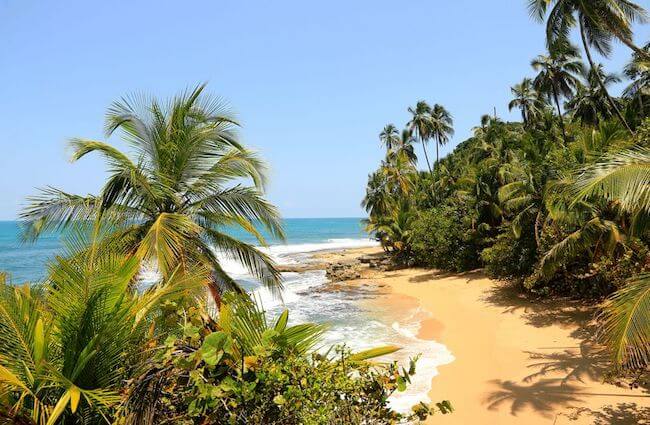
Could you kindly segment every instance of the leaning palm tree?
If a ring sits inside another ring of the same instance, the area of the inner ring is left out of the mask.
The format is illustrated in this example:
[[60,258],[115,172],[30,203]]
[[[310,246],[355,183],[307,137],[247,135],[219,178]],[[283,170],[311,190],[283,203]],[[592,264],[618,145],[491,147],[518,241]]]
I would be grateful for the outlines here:
[[[265,245],[265,239],[255,226],[260,225],[275,237],[284,237],[278,212],[262,195],[265,179],[265,165],[257,155],[240,144],[235,133],[238,124],[227,112],[222,102],[205,94],[203,84],[163,104],[154,98],[130,97],[114,103],[108,110],[105,126],[107,137],[121,130],[125,143],[132,148],[131,156],[104,142],[85,139],[72,139],[73,162],[93,152],[101,155],[108,163],[110,175],[99,195],[78,196],[51,187],[31,199],[31,204],[20,214],[25,223],[25,237],[33,239],[47,229],[65,229],[75,222],[89,220],[110,222],[115,231],[107,238],[129,252],[155,265],[164,280],[179,269],[186,271],[192,268],[208,266],[212,273],[211,292],[217,303],[222,290],[242,290],[222,267],[221,258],[228,257],[240,262],[265,285],[276,290],[280,288],[281,278],[271,259],[254,247],[231,236],[224,229],[237,225]],[[253,186],[244,185],[247,180],[253,182]]]
[[[585,53],[592,69],[597,67],[591,55],[590,47],[595,48],[601,55],[608,57],[611,52],[611,42],[614,37],[625,44],[639,55],[650,59],[647,52],[633,44],[632,22],[645,22],[647,18],[645,10],[640,6],[629,0],[603,0],[595,1],[573,0],[529,0],[530,13],[539,20],[543,20],[550,7],[547,25],[547,42],[551,45],[559,39],[566,38],[571,28],[578,24]],[[603,80],[597,79],[617,117],[630,133],[633,133],[616,104],[607,91]]]
[[563,43],[552,47],[549,51],[549,55],[540,55],[531,62],[531,65],[538,74],[534,81],[535,88],[539,91],[545,94],[554,101],[556,105],[563,137],[565,143],[568,142],[562,110],[560,106],[560,98],[570,98],[579,83],[579,77],[583,72],[583,67],[582,63],[577,56],[577,53],[573,47]]
[[440,104],[435,104],[431,112],[431,137],[436,141],[436,167],[439,162],[439,147],[443,146],[449,142],[450,137],[454,135],[453,123],[453,119],[450,113]]
[[418,101],[415,108],[408,107],[408,112],[412,114],[412,117],[408,125],[412,133],[420,142],[422,144],[428,169],[431,174],[432,170],[429,160],[426,145],[431,137],[431,107],[424,101]]
[[380,141],[385,148],[388,153],[397,146],[399,142],[399,133],[396,127],[392,124],[387,124],[383,129],[379,136]]
[[528,126],[530,121],[536,114],[538,102],[538,95],[533,86],[533,81],[529,78],[524,78],[521,82],[511,87],[511,93],[513,94],[514,98],[509,102],[508,107],[510,111],[515,108],[519,109],[521,113],[524,126]]

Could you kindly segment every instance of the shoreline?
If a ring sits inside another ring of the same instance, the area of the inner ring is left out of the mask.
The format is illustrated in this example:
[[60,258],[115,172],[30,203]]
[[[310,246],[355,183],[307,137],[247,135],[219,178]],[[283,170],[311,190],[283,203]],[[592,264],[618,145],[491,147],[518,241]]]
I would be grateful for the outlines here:
[[[450,400],[456,411],[450,415],[435,414],[430,423],[466,424],[470,423],[509,424],[650,424],[650,389],[639,388],[632,390],[622,384],[616,385],[603,382],[608,366],[607,357],[593,340],[596,329],[593,320],[596,306],[569,300],[530,300],[508,285],[488,278],[479,271],[455,274],[415,268],[385,271],[363,267],[361,277],[338,285],[374,285],[386,296],[376,297],[366,302],[383,309],[399,309],[414,302],[430,315],[420,322],[418,337],[445,345],[456,360],[437,366],[438,373],[431,381],[430,399],[434,402]],[[382,252],[379,247],[313,252],[312,259],[326,263],[353,261],[361,256]],[[405,296],[407,301],[397,301]]]

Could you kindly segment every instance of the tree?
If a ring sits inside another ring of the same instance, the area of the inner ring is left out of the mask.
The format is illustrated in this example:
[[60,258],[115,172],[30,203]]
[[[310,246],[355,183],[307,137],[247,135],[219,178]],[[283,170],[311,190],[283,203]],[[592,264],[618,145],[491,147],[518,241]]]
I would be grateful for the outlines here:
[[522,82],[511,87],[511,93],[513,94],[514,98],[509,102],[508,107],[510,111],[515,108],[518,108],[521,112],[523,122],[525,126],[528,126],[531,118],[537,114],[538,95],[533,86],[533,81],[528,78],[524,78]]
[[534,81],[536,89],[544,93],[555,102],[565,145],[568,141],[560,101],[560,97],[570,98],[579,83],[579,77],[583,72],[583,67],[582,63],[577,56],[574,47],[564,44],[554,46],[550,49],[548,55],[540,55],[531,62],[531,65],[538,74]]
[[[597,68],[590,51],[590,46],[595,48],[603,56],[608,57],[611,52],[611,42],[614,37],[624,43],[639,55],[650,59],[648,53],[634,45],[631,24],[636,21],[642,22],[646,21],[646,12],[642,7],[629,0],[604,0],[594,1],[572,0],[529,0],[530,13],[539,20],[543,20],[548,9],[552,4],[547,23],[547,42],[551,45],[559,39],[565,39],[573,26],[578,25],[585,53],[592,69]],[[621,123],[632,133],[630,128],[616,104],[607,91],[602,79],[597,80]]]
[[[607,119],[615,114],[607,98],[607,94],[602,88],[621,81],[619,77],[615,74],[608,74],[604,72],[601,65],[597,65],[597,67],[589,70],[585,77],[585,85],[578,85],[575,96],[567,102],[566,106],[571,111],[574,120],[578,120],[585,124],[597,126],[602,119]],[[603,82],[603,85],[599,84],[599,80]]]
[[[632,82],[623,90],[623,97],[630,100],[629,109],[636,110],[636,116],[642,119],[646,116],[646,104],[650,95],[650,60],[634,53],[631,60],[624,68],[624,75]],[[644,51],[650,51],[650,42],[644,46]]]
[[417,156],[414,149],[414,139],[410,130],[409,129],[405,129],[401,131],[401,135],[397,141],[397,145],[394,151],[394,155],[401,155],[406,157],[411,164],[415,165],[417,162]]
[[431,127],[432,123],[431,114],[431,107],[424,101],[418,101],[415,108],[408,107],[408,112],[412,114],[411,120],[408,125],[412,133],[420,142],[422,144],[428,169],[431,174],[432,170],[428,157],[428,154],[426,149],[426,145],[431,137]]
[[[204,85],[200,85],[162,105],[157,99],[131,97],[114,103],[108,111],[106,122],[107,137],[121,129],[124,141],[134,150],[131,157],[105,142],[83,139],[72,139],[73,162],[94,151],[108,162],[110,176],[98,196],[80,196],[49,188],[31,199],[31,204],[20,214],[26,225],[26,238],[34,238],[47,229],[64,229],[76,222],[87,220],[109,221],[116,230],[108,238],[145,261],[154,261],[163,278],[167,278],[180,267],[182,272],[207,265],[213,274],[209,289],[217,303],[222,290],[243,291],[223,268],[215,250],[240,262],[265,285],[275,290],[281,287],[281,278],[270,257],[250,245],[227,234],[223,227],[237,226],[256,237],[261,244],[267,243],[255,226],[260,225],[277,237],[284,237],[278,211],[262,197],[265,180],[265,165],[257,155],[240,144],[235,133],[238,124],[225,110],[223,102],[204,94]],[[247,186],[241,182],[247,178],[255,185]]]
[[50,265],[48,281],[43,287],[16,286],[0,280],[0,405],[0,423],[6,414],[12,420],[38,425],[66,423],[105,424],[109,412],[120,400],[120,388],[145,357],[145,349],[156,345],[159,337],[164,334],[161,305],[169,301],[177,301],[192,294],[197,295],[206,273],[188,275],[172,274],[169,279],[147,289],[138,289],[137,280],[141,265],[137,258],[103,249],[97,239],[91,238],[87,248],[85,239],[76,236],[71,246],[84,246],[82,251],[71,251],[66,258],[59,257]]
[[387,152],[389,152],[397,146],[399,142],[399,133],[396,127],[392,124],[387,124],[382,131],[379,136],[379,138],[382,144],[386,149]]
[[431,112],[431,136],[436,142],[436,167],[439,162],[439,147],[448,143],[450,136],[453,136],[454,132],[453,125],[453,119],[450,113],[441,105],[435,104]]

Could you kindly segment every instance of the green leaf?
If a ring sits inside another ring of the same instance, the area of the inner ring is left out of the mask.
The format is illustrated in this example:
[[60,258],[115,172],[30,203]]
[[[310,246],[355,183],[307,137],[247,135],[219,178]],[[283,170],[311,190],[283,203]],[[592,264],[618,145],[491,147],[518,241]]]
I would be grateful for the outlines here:
[[350,356],[349,361],[362,361],[386,355],[391,354],[401,349],[401,347],[393,346],[384,346],[358,352]]
[[401,376],[397,378],[397,387],[398,391],[402,392],[406,390],[407,386],[405,379]]
[[275,327],[274,327],[277,332],[282,333],[286,328],[288,321],[289,312],[286,308],[281,315],[279,317],[276,322]]
[[286,402],[285,397],[284,399],[283,395],[278,395],[273,398],[273,401],[276,405],[281,406],[285,404]]
[[205,363],[211,366],[215,366],[220,361],[223,356],[224,352],[229,352],[232,346],[232,341],[229,335],[223,332],[214,332],[206,337],[199,351],[202,359]]

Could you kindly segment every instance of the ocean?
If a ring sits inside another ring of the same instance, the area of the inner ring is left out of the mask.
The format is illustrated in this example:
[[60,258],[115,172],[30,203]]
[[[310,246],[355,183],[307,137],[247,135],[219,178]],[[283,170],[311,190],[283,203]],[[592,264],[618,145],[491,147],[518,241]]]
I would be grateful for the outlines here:
[[[327,288],[328,281],[323,270],[298,273],[283,273],[284,287],[282,299],[277,299],[261,286],[238,263],[224,258],[221,266],[254,295],[272,319],[286,309],[290,310],[290,323],[312,322],[325,323],[331,325],[321,345],[324,350],[332,345],[344,343],[355,351],[385,345],[397,345],[404,348],[391,356],[396,360],[406,363],[410,357],[420,356],[417,365],[417,373],[406,392],[397,394],[391,398],[391,403],[396,410],[405,411],[419,401],[429,402],[428,395],[432,378],[436,375],[438,366],[452,361],[453,357],[444,345],[417,337],[421,322],[429,317],[429,313],[419,309],[417,300],[403,308],[389,308],[393,304],[377,302],[379,297],[390,296],[374,292],[371,285],[350,291],[332,291]],[[267,236],[268,247],[261,248],[281,264],[298,264],[307,260],[310,252],[349,248],[377,246],[376,242],[365,233],[360,218],[302,218],[298,219],[285,219],[286,242],[282,242]],[[22,243],[20,237],[20,225],[16,222],[0,221],[0,271],[8,272],[13,283],[35,282],[43,278],[47,262],[64,247],[61,234],[53,233],[45,235],[35,243]],[[255,243],[254,239],[241,231],[233,229],[229,233],[250,243]]]

